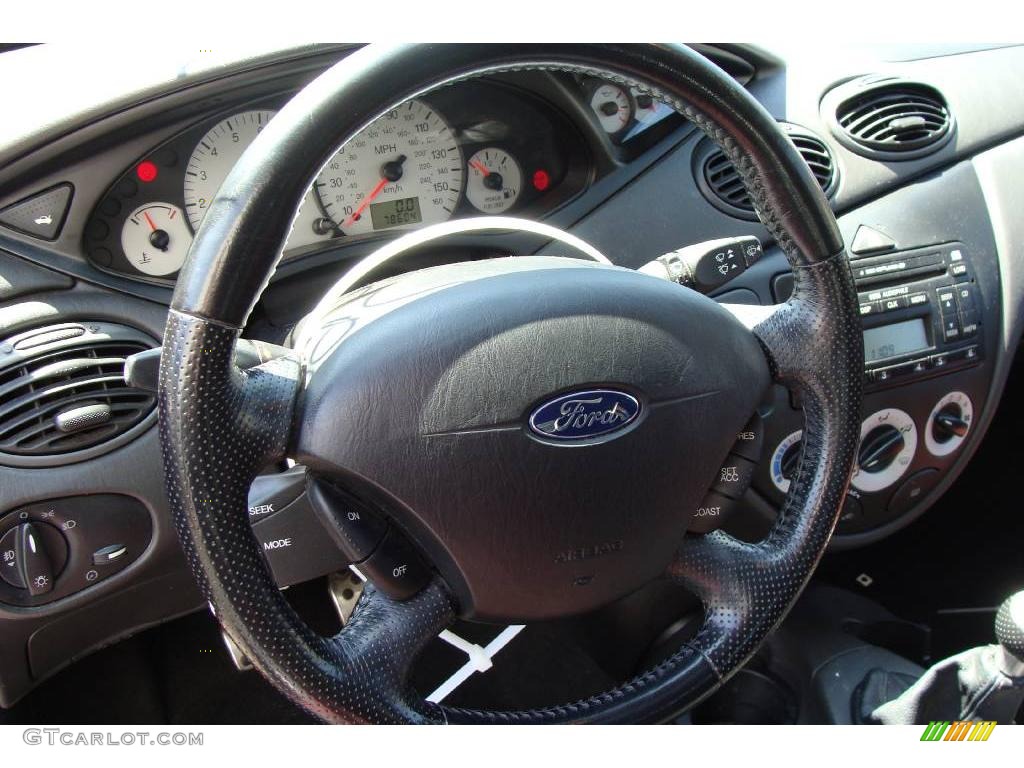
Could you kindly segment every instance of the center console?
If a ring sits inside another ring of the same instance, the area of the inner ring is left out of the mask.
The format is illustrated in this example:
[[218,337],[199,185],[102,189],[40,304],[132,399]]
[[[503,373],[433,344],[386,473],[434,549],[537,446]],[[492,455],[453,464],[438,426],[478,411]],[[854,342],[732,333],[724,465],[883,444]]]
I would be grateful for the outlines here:
[[[896,250],[892,242],[870,252],[850,255],[859,298],[865,348],[863,417],[858,459],[836,534],[840,538],[882,529],[913,510],[948,473],[973,431],[975,418],[984,404],[991,375],[985,360],[994,355],[985,342],[999,321],[998,301],[989,275],[979,275],[979,266],[965,243],[956,241]],[[752,482],[753,490],[776,507],[782,502],[801,459],[802,413],[799,401],[779,387],[771,404],[764,409],[764,451]],[[775,301],[786,301],[792,292],[792,274],[782,272],[771,281]]]

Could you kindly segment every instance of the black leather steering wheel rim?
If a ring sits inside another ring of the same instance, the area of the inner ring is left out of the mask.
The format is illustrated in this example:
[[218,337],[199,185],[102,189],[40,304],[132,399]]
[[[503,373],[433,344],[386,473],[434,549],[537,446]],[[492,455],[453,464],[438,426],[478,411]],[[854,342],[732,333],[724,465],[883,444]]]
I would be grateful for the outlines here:
[[[160,426],[169,501],[184,548],[219,620],[256,666],[290,698],[324,720],[348,722],[610,722],[660,720],[686,708],[710,692],[751,655],[796,599],[826,547],[847,488],[858,441],[862,347],[855,289],[834,216],[810,172],[769,114],[727,75],[693,51],[680,46],[500,45],[371,47],[355,53],[312,83],[279,113],[235,167],[208,211],[176,288],[165,335],[159,396]],[[799,392],[805,413],[804,454],[777,522],[764,542],[746,545],[720,532],[684,540],[667,574],[695,591],[705,604],[705,623],[695,638],[656,668],[603,695],[565,705],[525,712],[487,712],[447,709],[421,701],[407,686],[408,668],[420,648],[452,619],[453,606],[440,579],[406,602],[393,602],[371,588],[345,631],[329,640],[314,635],[290,609],[267,574],[246,517],[246,494],[253,475],[288,449],[302,364],[289,356],[243,372],[234,367],[232,348],[274,267],[290,226],[294,206],[338,144],[390,108],[436,86],[487,73],[529,68],[592,73],[639,88],[671,104],[718,142],[737,166],[764,222],[792,264],[796,288],[792,299],[751,328],[764,350],[774,379]]]

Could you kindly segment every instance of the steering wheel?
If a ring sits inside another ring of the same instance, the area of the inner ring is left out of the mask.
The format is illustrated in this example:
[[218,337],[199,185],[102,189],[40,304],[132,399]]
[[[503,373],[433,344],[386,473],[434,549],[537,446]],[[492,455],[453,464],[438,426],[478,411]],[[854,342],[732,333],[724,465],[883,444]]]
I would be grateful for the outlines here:
[[[291,700],[326,722],[638,722],[669,719],[712,692],[748,659],[792,606],[829,542],[851,474],[858,438],[863,353],[855,287],[835,219],[811,173],[768,113],[739,85],[700,55],[680,45],[486,45],[367,47],[345,58],[293,97],[244,154],[211,204],[177,283],[165,332],[159,387],[160,429],[169,502],[193,570],[222,626],[264,675]],[[278,259],[299,201],[336,148],[385,112],[430,90],[476,76],[530,69],[593,75],[635,88],[669,104],[717,142],[737,167],[765,224],[793,267],[796,288],[790,301],[746,322],[708,298],[668,281],[609,265],[564,258],[526,257],[433,267],[362,288],[302,328],[307,342],[290,353],[245,371],[234,364],[234,346]],[[518,624],[590,611],[666,576],[694,592],[704,604],[703,626],[676,654],[611,691],[594,697],[531,711],[481,711],[425,703],[408,682],[411,664],[424,645],[457,617]],[[426,575],[411,595],[368,587],[353,618],[336,637],[317,636],[292,610],[270,577],[247,519],[247,492],[256,473],[287,456],[387,526],[385,538]],[[773,379],[798,392],[805,416],[802,457],[777,521],[764,541],[746,544],[722,532],[685,536],[689,517],[706,493],[736,437]]]

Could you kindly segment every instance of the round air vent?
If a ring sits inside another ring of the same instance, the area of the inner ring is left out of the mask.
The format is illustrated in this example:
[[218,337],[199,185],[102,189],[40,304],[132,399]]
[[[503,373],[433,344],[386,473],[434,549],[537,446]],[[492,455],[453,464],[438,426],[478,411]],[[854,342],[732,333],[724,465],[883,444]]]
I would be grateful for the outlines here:
[[[721,210],[733,216],[750,220],[757,220],[753,204],[733,163],[714,143],[705,141],[697,153],[696,174],[699,187],[709,201]],[[835,161],[826,143],[805,128],[784,123],[779,126],[786,132],[807,164],[827,196],[835,189],[838,177]]]
[[122,375],[126,356],[158,346],[151,338],[131,328],[108,323],[68,323],[31,330],[0,342],[0,463],[27,466],[52,466],[90,458],[127,442],[155,422],[154,394],[128,386]]
[[844,145],[855,152],[874,159],[897,160],[913,159],[936,151],[952,137],[954,125],[953,117],[941,93],[931,86],[922,83],[891,79],[868,78],[854,81],[843,85],[828,94],[823,102],[825,116],[833,132]]

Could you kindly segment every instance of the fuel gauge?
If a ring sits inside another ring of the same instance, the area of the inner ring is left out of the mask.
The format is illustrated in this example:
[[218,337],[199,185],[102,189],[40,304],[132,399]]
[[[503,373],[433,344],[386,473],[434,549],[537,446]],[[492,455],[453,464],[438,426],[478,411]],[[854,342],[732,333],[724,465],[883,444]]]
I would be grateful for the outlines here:
[[122,226],[121,245],[127,259],[139,272],[154,276],[166,276],[179,270],[184,262],[192,241],[192,235],[181,209],[174,205],[163,203],[147,203],[134,210]]
[[466,192],[467,198],[472,205],[483,213],[492,214],[504,213],[515,204],[522,187],[522,173],[518,162],[507,151],[492,147],[479,150],[469,159]]

